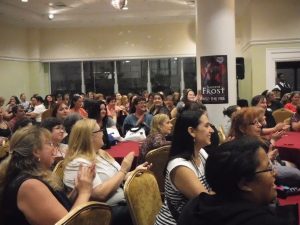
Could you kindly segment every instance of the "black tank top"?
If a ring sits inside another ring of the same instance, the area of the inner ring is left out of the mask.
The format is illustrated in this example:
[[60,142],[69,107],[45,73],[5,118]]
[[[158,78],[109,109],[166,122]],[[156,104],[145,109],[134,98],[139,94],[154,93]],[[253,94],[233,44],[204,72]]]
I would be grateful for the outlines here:
[[[4,190],[3,195],[3,199],[1,203],[1,206],[2,216],[0,224],[7,225],[30,225],[26,219],[24,215],[19,209],[17,205],[17,197],[18,191],[22,183],[29,179],[36,179],[40,181],[46,185],[51,192],[56,198],[64,207],[68,212],[71,208],[71,204],[65,193],[60,191],[56,191],[51,187],[44,181],[39,178],[26,174],[22,174],[18,176],[13,180],[13,181],[8,184]],[[42,201],[41,204],[43,204]]]
[[9,127],[5,128],[7,129],[0,128],[0,136],[5,137],[7,138],[11,136],[11,131]]

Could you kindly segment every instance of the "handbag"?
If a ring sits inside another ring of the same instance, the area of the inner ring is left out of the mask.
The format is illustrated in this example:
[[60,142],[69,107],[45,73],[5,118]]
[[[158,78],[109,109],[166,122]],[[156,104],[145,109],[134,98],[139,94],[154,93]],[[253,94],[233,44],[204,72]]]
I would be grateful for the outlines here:
[[117,128],[111,127],[110,128],[106,128],[108,136],[109,136],[115,140],[112,141],[122,141],[123,139],[120,134]]
[[127,131],[127,132],[123,140],[126,141],[132,141],[141,142],[145,140],[146,138],[146,133],[144,128],[142,127],[134,127]]

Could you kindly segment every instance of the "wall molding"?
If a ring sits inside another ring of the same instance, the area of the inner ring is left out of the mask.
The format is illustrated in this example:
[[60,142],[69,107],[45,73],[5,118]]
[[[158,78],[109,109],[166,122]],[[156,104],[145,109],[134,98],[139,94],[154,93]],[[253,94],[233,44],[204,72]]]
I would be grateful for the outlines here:
[[104,61],[113,60],[111,61],[118,60],[122,60],[147,59],[154,59],[173,58],[196,57],[196,55],[192,54],[177,54],[175,55],[145,55],[133,57],[134,56],[125,56],[99,57],[79,58],[58,58],[60,59],[46,58],[34,59],[28,58],[14,57],[0,56],[0,60],[15,61],[34,62],[44,62],[42,63],[49,62],[64,62],[69,61],[67,62],[82,61]]
[[4,56],[0,56],[0,60],[13,61],[29,62],[40,62],[40,59],[34,58],[34,59],[19,57],[12,57]]
[[300,61],[300,48],[267,48],[266,51],[266,89],[271,90],[273,89],[276,83],[276,62],[295,61]]
[[292,38],[288,39],[273,39],[255,40],[251,40],[247,42],[247,43],[243,45],[241,49],[243,53],[244,52],[246,51],[251,47],[257,45],[262,45],[279,44],[291,44],[300,43],[300,38]]

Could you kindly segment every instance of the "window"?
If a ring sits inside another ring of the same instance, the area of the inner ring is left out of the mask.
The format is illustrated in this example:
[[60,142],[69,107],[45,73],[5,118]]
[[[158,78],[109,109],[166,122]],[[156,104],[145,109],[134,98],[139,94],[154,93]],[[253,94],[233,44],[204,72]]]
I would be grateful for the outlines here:
[[51,86],[52,92],[50,93],[57,95],[58,93],[62,94],[64,93],[68,93],[72,94],[81,92],[81,63],[79,62],[60,62],[58,63],[50,63],[50,68]]
[[130,92],[140,94],[143,92],[141,91],[147,90],[147,60],[125,60],[123,61],[117,61],[117,68],[118,86],[119,92],[123,94],[126,94]]
[[184,77],[184,80],[185,88],[189,88],[195,91],[197,90],[197,86],[196,69],[196,58],[192,57],[188,58],[183,58]]
[[114,72],[114,62],[112,61],[91,61],[87,62],[83,62],[84,78],[85,89],[87,93],[88,92],[91,91],[97,93],[101,93],[105,95],[109,95],[113,93],[114,91],[114,85],[115,81]]
[[173,58],[169,59],[158,59],[150,60],[150,69],[151,79],[152,91],[154,92],[163,91],[165,94],[169,94],[173,91],[179,91],[180,89],[180,63],[179,63],[177,58]]
[[[50,66],[51,88],[52,94],[67,93],[73,94],[75,93],[92,91],[97,93],[101,93],[107,96],[112,94],[116,91],[125,94],[130,92],[140,94],[145,90],[147,90],[148,78],[148,69],[150,72],[150,81],[152,92],[162,91],[167,95],[174,91],[182,91],[179,86],[183,83],[183,87],[188,88],[197,89],[196,74],[196,61],[195,57],[190,57],[188,58],[177,58],[133,60],[109,61],[96,61],[74,62],[51,62]],[[180,80],[183,75],[184,80]],[[84,68],[80,68],[82,64]],[[115,69],[115,63],[116,65],[116,72]],[[47,68],[45,64],[45,69]]]

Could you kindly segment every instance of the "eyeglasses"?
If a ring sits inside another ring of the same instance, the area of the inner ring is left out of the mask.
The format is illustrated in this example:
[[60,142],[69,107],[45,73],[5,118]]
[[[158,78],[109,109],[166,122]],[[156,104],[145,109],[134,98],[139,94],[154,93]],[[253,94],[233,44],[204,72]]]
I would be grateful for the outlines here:
[[267,169],[262,170],[258,171],[257,170],[254,174],[264,173],[265,172],[269,172],[274,173],[275,171],[273,166],[270,162],[270,164]]
[[94,133],[103,132],[103,128],[98,129],[100,130],[95,131],[91,132]]

